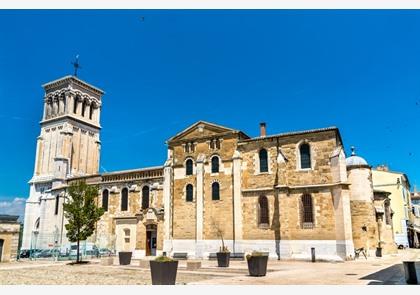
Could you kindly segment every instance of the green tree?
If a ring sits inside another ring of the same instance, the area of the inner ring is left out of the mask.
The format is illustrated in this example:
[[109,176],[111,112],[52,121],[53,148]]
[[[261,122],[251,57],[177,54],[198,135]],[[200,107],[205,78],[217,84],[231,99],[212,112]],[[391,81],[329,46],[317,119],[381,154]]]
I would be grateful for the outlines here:
[[79,181],[74,183],[73,183],[68,187],[69,201],[63,205],[64,215],[69,223],[65,225],[67,232],[67,237],[70,242],[77,242],[77,258],[76,263],[78,263],[82,260],[79,257],[79,249],[80,241],[85,240],[93,234],[95,229],[95,224],[100,218],[104,212],[103,208],[98,208],[96,205],[95,200],[98,194],[98,186],[87,185],[84,181]]

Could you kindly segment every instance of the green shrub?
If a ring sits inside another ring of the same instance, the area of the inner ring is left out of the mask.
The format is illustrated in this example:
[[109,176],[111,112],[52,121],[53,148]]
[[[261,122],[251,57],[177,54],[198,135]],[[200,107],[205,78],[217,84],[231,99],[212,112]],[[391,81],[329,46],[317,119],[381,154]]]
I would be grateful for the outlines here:
[[247,261],[248,260],[252,257],[259,256],[265,256],[267,255],[263,253],[258,251],[253,251],[251,254],[247,254],[246,257]]
[[166,256],[158,256],[155,260],[155,261],[160,262],[170,262],[175,260],[171,258]]

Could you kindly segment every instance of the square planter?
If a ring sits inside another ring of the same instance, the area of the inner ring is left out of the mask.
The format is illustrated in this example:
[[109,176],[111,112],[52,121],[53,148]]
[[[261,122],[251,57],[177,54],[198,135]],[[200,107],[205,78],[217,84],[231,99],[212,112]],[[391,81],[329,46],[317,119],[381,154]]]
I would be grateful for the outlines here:
[[218,267],[229,267],[230,257],[230,253],[228,252],[217,252],[216,255],[217,255]]
[[132,253],[133,252],[119,252],[119,264],[122,265],[129,265],[131,263]]
[[177,272],[178,262],[177,260],[173,261],[161,262],[152,260],[151,262],[150,260],[150,267],[151,273],[152,285],[175,285]]
[[382,257],[382,248],[381,247],[377,247],[376,250],[376,257]]
[[248,258],[247,256],[247,261],[249,273],[250,276],[265,276],[266,274],[267,268],[268,256],[251,256]]

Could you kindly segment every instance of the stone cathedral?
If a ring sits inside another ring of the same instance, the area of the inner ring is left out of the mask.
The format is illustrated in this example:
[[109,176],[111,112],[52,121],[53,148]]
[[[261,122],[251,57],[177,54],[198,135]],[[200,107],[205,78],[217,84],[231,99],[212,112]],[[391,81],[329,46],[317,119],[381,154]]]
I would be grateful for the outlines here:
[[376,247],[381,246],[384,254],[396,252],[392,228],[392,214],[387,193],[373,190],[371,168],[365,160],[353,152],[347,159],[339,129],[334,127],[267,135],[265,122],[260,124],[260,136],[251,137],[241,131],[200,120],[166,140],[167,159],[162,160],[162,166],[103,173],[99,173],[100,149],[100,114],[104,92],[74,76],[67,76],[44,85],[44,110],[37,144],[34,174],[29,182],[30,193],[26,206],[22,249],[60,247],[69,248],[64,225],[63,204],[67,199],[66,188],[72,182],[82,180],[99,187],[97,202],[105,210],[90,241],[102,248],[109,248],[117,251],[133,251],[134,258],[159,255],[165,252],[171,256],[175,253],[187,253],[188,257],[205,259],[220,249],[222,236],[230,251],[236,253],[246,253],[256,250],[267,252],[272,259],[309,259],[313,246],[319,259],[339,260],[354,259],[356,249],[365,248],[369,255],[374,255]]

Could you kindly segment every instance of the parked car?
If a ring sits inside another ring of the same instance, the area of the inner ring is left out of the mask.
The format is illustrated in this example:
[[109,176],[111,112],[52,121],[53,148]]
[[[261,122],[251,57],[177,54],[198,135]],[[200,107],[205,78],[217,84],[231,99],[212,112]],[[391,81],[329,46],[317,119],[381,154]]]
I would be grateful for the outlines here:
[[24,249],[20,251],[19,258],[29,258],[30,256],[30,252],[32,251],[28,249]]
[[109,256],[113,255],[113,251],[107,248],[100,248],[99,250],[99,254],[101,257],[105,256]]
[[58,249],[44,249],[44,250],[37,252],[32,256],[35,258],[47,258],[52,257],[61,256],[60,254],[60,250]]

